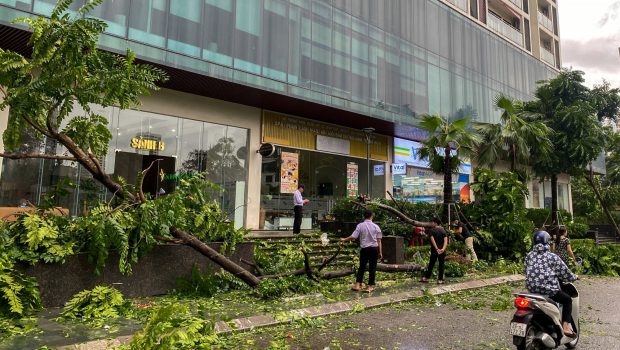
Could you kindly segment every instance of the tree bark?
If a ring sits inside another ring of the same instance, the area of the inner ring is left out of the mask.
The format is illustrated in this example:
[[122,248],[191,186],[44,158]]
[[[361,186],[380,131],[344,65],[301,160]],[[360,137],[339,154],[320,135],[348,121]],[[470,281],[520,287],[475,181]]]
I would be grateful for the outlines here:
[[592,165],[590,163],[590,169],[589,176],[585,176],[588,182],[592,188],[600,204],[603,211],[610,223],[613,227],[615,231],[617,236],[620,237],[620,230],[615,220],[609,211],[605,204],[601,194],[598,188],[594,182]]
[[59,160],[76,161],[77,159],[71,156],[62,156],[49,154],[31,153],[21,153],[23,154],[15,153],[0,153],[0,157],[9,159],[13,159],[17,160],[22,159],[42,159]]
[[342,270],[332,271],[322,272],[321,274],[321,278],[324,279],[332,279],[344,277],[349,276],[354,274],[356,272],[352,269],[348,269],[346,270]]
[[431,228],[432,226],[430,222],[425,222],[414,220],[410,218],[406,215],[395,208],[387,205],[376,202],[362,203],[354,201],[350,201],[354,204],[366,208],[370,205],[381,209],[390,212],[396,216],[402,221],[413,226],[423,227],[427,228]]
[[557,176],[558,175],[554,174],[551,177],[551,213],[552,225],[556,225],[557,226],[559,222],[558,205],[558,192],[557,188],[558,182]]
[[443,217],[444,222],[449,222],[449,217],[450,205],[452,202],[452,175],[451,160],[450,147],[445,147],[444,152],[445,152],[444,161],[444,180]]
[[513,144],[511,146],[511,172],[515,172],[516,170],[516,146],[517,145]]
[[180,240],[183,244],[191,247],[199,252],[220,266],[225,270],[231,273],[242,280],[251,287],[255,287],[260,284],[260,280],[247,270],[232,261],[226,257],[188,233],[182,231],[173,226],[174,227],[170,227],[170,233],[176,238]]
[[400,265],[394,264],[386,264],[378,263],[377,266],[377,271],[388,272],[411,272],[420,271],[424,269],[424,267],[419,265],[413,264],[404,264]]

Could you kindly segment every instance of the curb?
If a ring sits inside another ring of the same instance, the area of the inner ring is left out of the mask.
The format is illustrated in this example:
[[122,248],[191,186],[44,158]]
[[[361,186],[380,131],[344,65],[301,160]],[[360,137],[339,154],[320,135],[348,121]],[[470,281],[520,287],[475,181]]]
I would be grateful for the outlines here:
[[[522,281],[526,278],[522,275],[508,275],[498,277],[453,284],[430,288],[425,290],[417,290],[409,292],[403,292],[387,295],[365,298],[360,300],[339,302],[291,310],[278,315],[266,314],[240,318],[229,321],[219,321],[215,323],[216,334],[224,335],[229,333],[249,331],[257,328],[273,326],[291,322],[300,318],[313,318],[344,313],[354,311],[359,311],[376,307],[409,301],[422,297],[426,293],[433,295],[437,295],[492,286],[501,284]],[[100,340],[60,347],[57,349],[66,350],[97,350],[127,344],[133,336],[126,336],[114,339]]]

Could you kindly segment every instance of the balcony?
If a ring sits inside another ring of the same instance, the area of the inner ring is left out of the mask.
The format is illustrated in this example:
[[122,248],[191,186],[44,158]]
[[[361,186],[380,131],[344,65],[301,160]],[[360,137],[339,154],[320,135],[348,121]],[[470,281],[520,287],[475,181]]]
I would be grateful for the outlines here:
[[502,34],[513,42],[522,47],[523,47],[523,36],[521,32],[517,29],[498,16],[491,12],[488,12],[487,23],[488,27],[498,33]]
[[555,67],[555,57],[553,53],[548,49],[541,45],[540,50],[540,55],[542,60],[552,66]]
[[508,0],[519,8],[522,8],[522,1],[520,0]]
[[538,11],[538,20],[541,25],[552,33],[554,32],[553,23],[553,21],[548,17],[540,11]]
[[458,8],[465,12],[468,12],[468,4],[467,0],[448,0],[446,1],[454,5]]

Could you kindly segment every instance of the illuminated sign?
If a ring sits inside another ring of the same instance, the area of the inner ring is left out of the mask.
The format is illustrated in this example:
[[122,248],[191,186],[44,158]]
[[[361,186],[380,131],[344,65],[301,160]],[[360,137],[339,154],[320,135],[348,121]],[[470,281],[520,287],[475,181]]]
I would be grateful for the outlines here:
[[406,164],[391,164],[392,172],[395,175],[406,175]]
[[150,138],[146,138],[142,136],[131,139],[130,146],[132,148],[142,150],[154,150],[163,151],[165,148],[165,143],[160,140]]

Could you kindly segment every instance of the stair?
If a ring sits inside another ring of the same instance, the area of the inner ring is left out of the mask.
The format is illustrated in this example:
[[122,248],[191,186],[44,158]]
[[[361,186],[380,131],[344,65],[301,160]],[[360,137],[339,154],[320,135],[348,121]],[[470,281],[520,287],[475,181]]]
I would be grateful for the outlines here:
[[613,234],[607,233],[602,233],[602,232],[597,234],[596,239],[596,243],[599,244],[619,244],[620,246],[620,238],[617,236]]
[[[288,236],[252,237],[252,240],[255,244],[255,249],[267,255],[268,257],[273,256],[273,259],[278,259],[278,253],[283,249],[292,247],[296,249],[300,247],[302,243],[309,249],[308,255],[312,267],[318,267],[325,259],[329,258],[335,254],[339,247],[339,237],[328,235],[329,241],[328,245],[323,245],[318,234],[302,234],[302,235]],[[358,254],[358,245],[349,243],[344,245],[339,254],[324,270],[325,271],[345,269],[351,267],[351,262]]]

